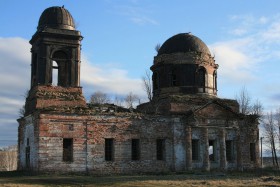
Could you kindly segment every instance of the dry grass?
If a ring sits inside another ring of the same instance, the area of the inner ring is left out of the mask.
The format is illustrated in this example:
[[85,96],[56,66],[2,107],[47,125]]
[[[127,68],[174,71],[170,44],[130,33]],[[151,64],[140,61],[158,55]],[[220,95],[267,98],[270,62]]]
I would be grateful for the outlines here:
[[168,187],[175,187],[192,186],[196,187],[201,186],[224,186],[228,187],[249,186],[255,187],[256,186],[280,186],[280,172],[253,173],[255,172],[231,173],[222,174],[220,173],[206,173],[190,174],[186,173],[182,174],[148,175],[134,175],[130,176],[126,175],[120,176],[92,176],[70,175],[31,175],[26,173],[14,172],[0,172],[0,186],[11,187],[23,187],[32,186],[36,187],[55,186],[79,186],[88,187],[92,186],[101,187]]

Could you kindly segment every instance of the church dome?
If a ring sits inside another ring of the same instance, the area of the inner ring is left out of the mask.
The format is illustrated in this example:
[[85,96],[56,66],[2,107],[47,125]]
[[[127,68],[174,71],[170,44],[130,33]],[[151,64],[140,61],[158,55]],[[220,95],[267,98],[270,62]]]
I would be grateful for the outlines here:
[[55,7],[50,7],[44,10],[40,17],[37,29],[41,29],[47,27],[51,28],[60,29],[75,30],[75,26],[73,17],[72,16],[67,9],[66,10],[63,5],[62,7],[57,6],[53,6]]
[[163,43],[158,52],[158,55],[167,54],[169,54],[181,52],[187,52],[191,51],[196,52],[200,52],[210,54],[210,52],[208,48],[204,42],[202,40],[195,36],[189,33],[182,33],[175,35],[170,38]]

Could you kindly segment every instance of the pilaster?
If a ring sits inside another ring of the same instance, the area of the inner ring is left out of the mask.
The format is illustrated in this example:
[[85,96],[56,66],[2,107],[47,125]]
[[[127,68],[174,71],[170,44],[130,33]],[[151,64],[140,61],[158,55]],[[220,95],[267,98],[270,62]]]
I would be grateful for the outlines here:
[[187,126],[185,130],[186,132],[186,169],[188,170],[192,170],[192,128],[189,126]]

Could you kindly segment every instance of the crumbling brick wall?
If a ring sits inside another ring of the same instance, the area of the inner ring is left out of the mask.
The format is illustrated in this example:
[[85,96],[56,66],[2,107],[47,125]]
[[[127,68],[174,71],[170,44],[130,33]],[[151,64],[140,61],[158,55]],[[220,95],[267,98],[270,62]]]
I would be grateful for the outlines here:
[[[251,115],[247,115],[249,116],[244,116],[244,118],[240,123],[239,125],[240,129],[240,141],[242,162],[242,168],[245,169],[259,168],[260,166],[259,141],[259,137],[258,120],[257,116]],[[253,159],[252,157],[252,153],[254,154]]]
[[[20,156],[21,168],[24,169],[25,151],[27,136],[32,144],[31,151],[32,169],[40,171],[75,172],[89,172],[95,174],[128,173],[179,171],[184,171],[188,169],[202,169],[206,170],[213,169],[236,169],[240,165],[244,168],[252,168],[257,167],[258,161],[258,143],[256,142],[258,137],[258,129],[255,121],[250,120],[246,123],[235,116],[231,109],[226,109],[215,103],[210,104],[206,107],[187,115],[164,115],[129,112],[129,110],[120,110],[116,107],[110,105],[106,106],[72,107],[66,106],[56,107],[49,107],[41,109],[34,113],[32,120],[27,120],[31,117],[27,116],[20,120],[19,134]],[[199,160],[193,161],[187,160],[191,155],[191,149],[185,145],[191,146],[191,139],[198,139],[200,144]],[[234,141],[234,159],[230,162],[226,161],[225,143],[228,139]],[[113,139],[113,160],[105,161],[105,139]],[[140,143],[140,160],[132,160],[132,139],[138,139]],[[255,140],[256,162],[248,162],[248,148],[247,143]],[[164,139],[164,160],[157,160],[157,139]],[[69,139],[71,140],[72,159],[65,161],[64,156],[65,151],[64,146]],[[209,160],[209,141],[215,142],[215,162]]]

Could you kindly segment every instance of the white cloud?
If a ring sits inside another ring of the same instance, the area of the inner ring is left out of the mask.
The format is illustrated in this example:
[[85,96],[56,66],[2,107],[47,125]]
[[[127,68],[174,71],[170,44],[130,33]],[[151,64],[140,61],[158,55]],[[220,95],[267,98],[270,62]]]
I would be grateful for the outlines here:
[[255,19],[254,18],[252,15],[231,15],[230,17],[230,21],[234,22],[238,22],[240,24],[237,27],[232,29],[232,27],[229,31],[229,33],[234,35],[239,36],[246,34],[249,32],[251,26]]
[[238,35],[239,36],[243,35],[247,33],[247,30],[244,28],[235,28],[237,29],[232,29],[234,30],[230,31],[233,35]]
[[29,74],[30,64],[30,56],[29,52],[31,47],[26,39],[19,38],[0,38],[0,55],[1,59],[0,60],[1,64],[0,73],[0,87],[5,89],[0,89],[0,97],[2,94],[16,96],[16,95],[20,96],[20,94],[24,93],[26,89],[28,89],[29,85],[29,81],[30,72]]
[[21,108],[25,101],[23,96],[25,92],[29,87],[30,71],[30,46],[27,40],[20,38],[15,37],[13,38],[0,38],[0,61],[1,65],[0,72],[0,87],[2,88],[0,91],[0,124],[1,128],[0,135],[0,140],[7,139],[17,139],[17,124],[16,120],[19,116],[18,112],[20,108]]
[[266,24],[269,20],[267,17],[263,16],[259,18],[259,23],[264,24]]
[[278,70],[280,67],[279,60],[280,62],[280,54],[279,50],[280,46],[280,20],[279,22],[280,15],[274,15],[269,17],[239,16],[233,16],[229,19],[233,22],[228,28],[228,33],[235,34],[230,36],[230,40],[221,41],[208,45],[215,55],[216,63],[220,65],[218,73],[219,77],[219,82],[223,88],[220,93],[224,96],[232,94],[232,90],[238,90],[240,87],[245,86],[252,92],[252,96],[259,99],[264,103],[265,107],[270,109],[279,107],[280,102],[279,97],[280,93],[279,89],[279,75]]
[[137,24],[141,25],[150,24],[154,25],[158,25],[158,22],[150,18],[143,16],[134,16],[130,18],[131,21]]
[[219,64],[219,72],[220,78],[218,79],[228,83],[240,83],[240,81],[244,82],[251,81],[255,79],[255,77],[252,71],[254,68],[255,60],[243,50],[244,46],[249,42],[246,40],[238,40],[234,41],[228,41],[215,43],[209,46],[212,50],[215,56],[216,63]]
[[107,67],[97,67],[93,65],[87,59],[83,54],[82,58],[81,77],[81,84],[84,85],[84,89],[89,93],[86,94],[90,94],[96,91],[102,91],[110,94],[125,95],[129,93],[131,91],[136,94],[143,96],[144,94],[141,85],[141,79],[132,79],[128,77],[128,73],[126,70],[114,68],[114,67],[109,68]]
[[147,7],[144,8],[146,9],[140,8],[142,7],[135,5],[138,3],[134,2],[133,1],[132,5],[117,5],[116,7],[118,14],[125,16],[131,21],[136,24],[139,25],[159,25],[159,23],[154,19],[149,16],[148,17],[149,11]]
[[280,20],[279,22],[275,22],[270,25],[267,30],[264,31],[261,36],[262,36],[264,40],[270,43],[273,42],[278,42],[279,44],[280,36]]
[[217,42],[209,46],[212,50],[215,55],[216,62],[220,65],[219,73],[222,77],[221,79],[232,83],[236,83],[241,81],[244,83],[249,82],[256,81],[256,73],[259,69],[260,64],[264,63],[268,63],[276,60],[276,59],[280,60],[279,46],[280,44],[280,26],[279,15],[271,16],[270,18],[262,16],[260,17],[255,17],[251,15],[235,15],[230,17],[230,20],[238,22],[235,26],[235,28],[229,28],[229,32],[235,35],[230,40]]
[[[240,36],[247,34],[253,34],[250,32],[257,32],[257,31],[259,28],[264,26],[271,21],[268,17],[263,16],[259,17],[255,17],[255,16],[248,14],[250,15],[232,15],[229,17],[231,22],[230,21],[231,25],[230,27],[234,27],[229,29],[229,33],[233,35]],[[236,24],[237,22],[237,26]]]
[[26,49],[30,50],[30,46],[29,42],[25,39],[19,37],[3,38],[0,37],[0,43],[1,59],[4,55],[4,57],[10,57],[5,60],[14,60],[16,59],[25,62],[28,60],[29,60],[30,56],[27,52],[26,54]]

